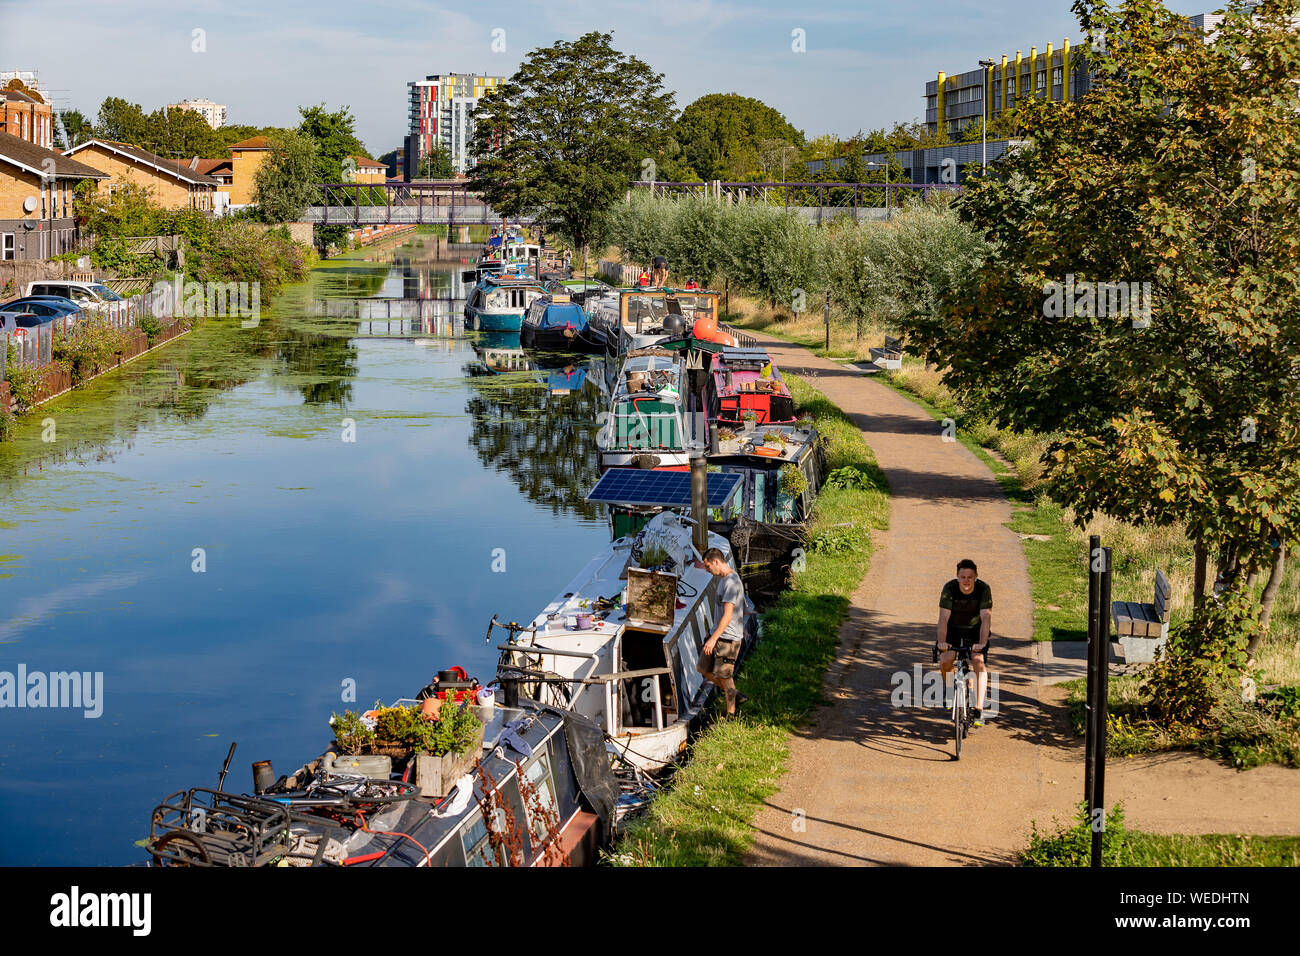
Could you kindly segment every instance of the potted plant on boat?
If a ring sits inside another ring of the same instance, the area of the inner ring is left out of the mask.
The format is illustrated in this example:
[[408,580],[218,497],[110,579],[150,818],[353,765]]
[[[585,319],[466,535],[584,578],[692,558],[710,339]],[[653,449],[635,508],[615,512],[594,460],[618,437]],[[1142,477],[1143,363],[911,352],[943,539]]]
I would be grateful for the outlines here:
[[769,447],[776,448],[783,452],[787,444],[785,435],[781,432],[777,431],[764,432],[763,439],[763,444]]
[[757,424],[757,416],[756,412],[750,410],[743,413],[741,418],[743,427],[746,431],[752,430]]
[[[443,702],[435,717],[425,716],[420,705],[385,707],[381,705],[361,716],[350,711],[332,717],[331,726],[335,734],[335,743],[340,752],[349,755],[368,754],[389,756],[395,759],[414,759],[416,782],[424,795],[444,795],[481,753],[485,727],[472,710],[449,700]],[[366,726],[373,722],[373,731]]]

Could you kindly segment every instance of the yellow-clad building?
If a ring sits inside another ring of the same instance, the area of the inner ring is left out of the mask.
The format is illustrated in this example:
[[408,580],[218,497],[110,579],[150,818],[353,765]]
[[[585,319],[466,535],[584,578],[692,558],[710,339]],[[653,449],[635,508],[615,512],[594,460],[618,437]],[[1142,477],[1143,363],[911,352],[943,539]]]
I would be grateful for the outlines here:
[[92,139],[65,151],[64,154],[103,172],[108,177],[99,182],[99,189],[106,197],[129,182],[149,189],[154,202],[167,209],[193,209],[210,213],[214,212],[214,195],[219,185],[217,180],[182,163],[167,159],[130,144],[98,139]]

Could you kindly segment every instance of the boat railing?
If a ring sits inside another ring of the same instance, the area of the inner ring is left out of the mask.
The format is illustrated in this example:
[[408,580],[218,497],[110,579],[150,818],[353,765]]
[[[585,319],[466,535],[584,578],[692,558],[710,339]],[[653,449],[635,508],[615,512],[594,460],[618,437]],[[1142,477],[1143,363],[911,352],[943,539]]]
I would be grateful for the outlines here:
[[723,323],[719,323],[718,328],[730,335],[734,338],[738,346],[748,348],[757,347],[757,342],[755,338],[731,325]]

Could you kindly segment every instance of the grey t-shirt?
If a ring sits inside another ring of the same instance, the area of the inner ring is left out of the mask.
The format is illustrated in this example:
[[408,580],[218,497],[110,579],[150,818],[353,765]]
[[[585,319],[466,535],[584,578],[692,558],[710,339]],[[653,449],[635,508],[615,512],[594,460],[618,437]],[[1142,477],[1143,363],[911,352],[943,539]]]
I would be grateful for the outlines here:
[[743,625],[745,609],[745,599],[743,586],[739,573],[734,571],[718,580],[715,602],[715,625],[724,612],[723,603],[730,603],[734,605],[731,620],[719,639],[731,641],[741,641],[744,635]]

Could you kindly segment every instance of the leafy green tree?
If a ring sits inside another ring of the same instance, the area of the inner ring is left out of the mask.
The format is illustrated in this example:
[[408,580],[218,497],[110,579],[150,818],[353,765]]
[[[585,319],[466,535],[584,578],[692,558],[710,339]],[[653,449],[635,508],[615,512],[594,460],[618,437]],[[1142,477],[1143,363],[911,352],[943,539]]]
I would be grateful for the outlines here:
[[95,127],[95,135],[103,139],[143,146],[143,144],[155,140],[153,126],[139,104],[132,104],[119,97],[107,97],[100,106]]
[[600,239],[609,209],[624,196],[629,180],[638,177],[642,161],[663,149],[673,109],[673,94],[662,92],[662,77],[641,61],[611,48],[612,34],[591,32],[570,43],[563,41],[532,51],[511,78],[480,103],[476,116],[473,153],[479,158],[469,177],[494,210],[506,217],[532,211],[586,255],[587,246]]
[[440,180],[451,179],[457,175],[457,171],[452,161],[449,151],[444,148],[441,143],[434,141],[432,149],[421,158],[416,171],[416,179]]
[[72,109],[59,112],[60,123],[56,125],[56,145],[62,149],[70,148],[93,137],[94,131],[91,121],[78,110]]
[[323,104],[316,106],[298,108],[302,119],[296,132],[311,140],[316,148],[314,183],[343,183],[343,165],[346,158],[352,155],[368,155],[364,147],[355,134],[355,119],[346,105],[330,113]]
[[961,214],[994,245],[985,264],[953,287],[939,315],[913,317],[906,325],[916,348],[947,369],[945,380],[959,395],[1003,424],[1059,436],[1046,462],[1051,494],[1085,522],[1099,511],[1127,521],[1185,526],[1197,549],[1196,601],[1203,599],[1209,555],[1216,556],[1220,590],[1253,592],[1259,572],[1279,566],[1300,525],[1300,243],[1299,95],[1300,34],[1287,24],[1296,0],[1266,0],[1252,14],[1234,7],[1212,37],[1188,35],[1185,23],[1155,0],[1128,0],[1117,10],[1092,0],[1074,4],[1085,31],[1107,41],[1088,55],[1097,83],[1086,98],[1065,104],[1030,98],[1019,112],[1032,144],[1002,160],[998,175],[967,185]]
[[772,141],[788,145],[795,151],[786,157],[787,165],[795,163],[805,145],[805,137],[778,111],[756,99],[732,93],[704,95],[686,107],[674,125],[672,135],[681,148],[684,160],[701,180],[746,181],[763,169],[769,176],[782,165],[779,152],[774,162],[764,159],[764,143]]
[[295,131],[283,131],[273,142],[274,147],[267,160],[257,169],[255,200],[260,218],[267,222],[290,222],[299,220],[306,206],[319,199],[317,187],[319,183],[339,180],[321,180],[318,147],[313,139]]

